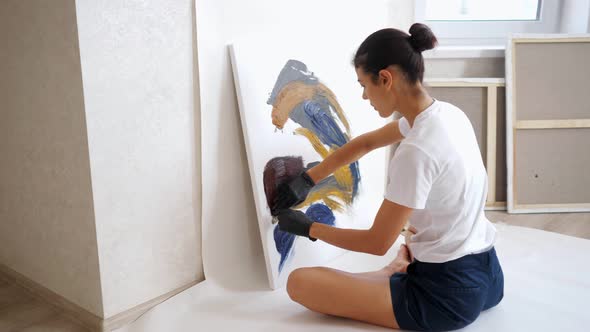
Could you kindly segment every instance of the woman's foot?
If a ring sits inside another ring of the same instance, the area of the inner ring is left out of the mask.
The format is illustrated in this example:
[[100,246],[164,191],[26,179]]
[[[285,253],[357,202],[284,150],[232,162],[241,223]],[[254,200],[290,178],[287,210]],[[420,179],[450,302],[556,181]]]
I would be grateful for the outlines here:
[[410,256],[410,252],[408,247],[404,244],[402,244],[399,250],[395,259],[391,263],[379,270],[375,271],[359,273],[353,273],[354,275],[364,277],[381,279],[382,278],[389,278],[394,274],[399,272],[406,273],[407,271],[407,266],[411,263]]
[[409,249],[405,244],[402,244],[399,250],[395,259],[382,270],[387,270],[390,275],[400,272],[405,273],[407,272],[407,267],[411,262],[411,257]]

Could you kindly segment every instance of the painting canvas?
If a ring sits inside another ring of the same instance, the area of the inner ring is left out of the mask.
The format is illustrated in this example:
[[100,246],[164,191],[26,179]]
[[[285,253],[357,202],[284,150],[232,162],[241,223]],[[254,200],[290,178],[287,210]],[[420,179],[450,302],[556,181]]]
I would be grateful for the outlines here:
[[[348,57],[339,55],[331,58],[329,54],[313,52],[306,53],[306,48],[275,47],[266,49],[252,44],[239,45],[233,44],[230,49],[242,125],[257,214],[270,285],[273,289],[284,286],[289,273],[297,267],[322,265],[342,254],[343,250],[319,241],[315,242],[281,231],[270,213],[270,206],[278,185],[307,168],[312,167],[355,136],[382,126],[384,122],[361,98],[361,92]],[[369,228],[382,200],[385,181],[385,151],[377,151],[357,162],[341,167],[330,176],[317,183],[304,202],[294,208],[302,211],[314,221],[343,228]]]

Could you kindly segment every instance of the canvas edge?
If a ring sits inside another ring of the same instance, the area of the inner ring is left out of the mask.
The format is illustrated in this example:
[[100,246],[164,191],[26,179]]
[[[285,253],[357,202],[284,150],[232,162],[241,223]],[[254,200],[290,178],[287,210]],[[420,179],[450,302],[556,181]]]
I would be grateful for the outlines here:
[[[251,184],[253,191],[252,193],[254,198],[258,227],[262,241],[263,252],[265,257],[265,264],[269,285],[274,290],[278,288],[277,281],[274,277],[269,249],[266,240],[267,237],[260,223],[262,219],[260,213],[259,207],[262,206],[256,194],[258,189],[258,184],[253,179],[255,173],[254,164],[252,158],[249,144],[244,144],[246,151]],[[238,72],[236,56],[236,43],[229,43],[227,46],[229,52],[236,95],[240,117],[240,123],[242,127],[243,138],[246,142],[248,138],[248,127],[246,123],[246,119],[241,90],[239,72]]]

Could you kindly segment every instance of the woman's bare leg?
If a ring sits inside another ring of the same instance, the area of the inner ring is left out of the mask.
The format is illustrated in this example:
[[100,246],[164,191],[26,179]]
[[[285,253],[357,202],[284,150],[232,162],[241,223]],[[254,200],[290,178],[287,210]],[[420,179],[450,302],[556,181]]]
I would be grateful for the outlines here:
[[313,311],[336,316],[343,317],[391,328],[399,328],[393,310],[389,281],[389,277],[368,277],[323,267],[295,269],[289,276],[287,287],[287,291],[292,300],[299,303]]

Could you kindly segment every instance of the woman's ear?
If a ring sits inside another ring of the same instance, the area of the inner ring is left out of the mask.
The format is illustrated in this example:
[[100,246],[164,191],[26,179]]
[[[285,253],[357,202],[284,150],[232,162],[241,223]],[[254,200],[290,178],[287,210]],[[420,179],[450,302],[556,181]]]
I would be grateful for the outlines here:
[[383,69],[379,71],[379,82],[381,82],[385,87],[389,89],[392,87],[393,83],[393,75],[391,71],[386,69]]

